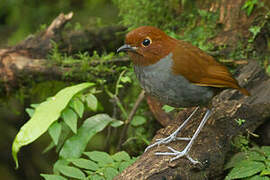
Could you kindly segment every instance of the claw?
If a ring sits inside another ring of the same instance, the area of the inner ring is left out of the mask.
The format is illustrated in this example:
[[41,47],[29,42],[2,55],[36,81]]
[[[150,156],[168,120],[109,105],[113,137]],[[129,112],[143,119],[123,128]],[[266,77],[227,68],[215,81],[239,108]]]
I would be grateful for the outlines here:
[[176,156],[172,158],[171,157],[170,162],[171,162],[175,160],[185,156],[188,160],[190,160],[192,164],[196,164],[200,163],[199,161],[195,160],[188,155],[188,151],[189,150],[185,149],[182,151],[178,151],[170,147],[167,148],[171,151],[173,152],[156,152],[155,155],[163,155],[172,156]]
[[[204,116],[199,126],[195,132],[192,138],[191,138],[189,142],[183,151],[178,151],[170,147],[167,148],[172,152],[156,152],[155,155],[161,155],[176,156],[172,158],[171,157],[170,162],[180,158],[184,156],[192,163],[195,164],[201,163],[199,161],[195,160],[188,155],[190,154],[188,154],[191,148],[194,141],[198,135],[204,125],[211,114],[211,111],[209,110],[208,109]],[[154,146],[155,146],[156,143],[159,143],[157,142],[151,145],[150,145],[148,149]],[[165,137],[164,139],[166,139]]]
[[163,138],[156,139],[156,142],[150,145],[146,148],[144,152],[145,152],[151,148],[157,145],[158,146],[161,144],[167,144],[173,141],[178,140],[188,141],[192,139],[191,138],[181,137],[177,137],[173,135],[175,134],[171,134],[171,135],[167,137],[162,139]]
[[182,140],[187,141],[191,140],[191,138],[183,137],[177,137],[177,135],[180,131],[188,122],[194,114],[198,109],[200,107],[197,107],[191,114],[178,128],[178,129],[169,136],[165,138],[156,139],[156,142],[150,145],[146,148],[144,152],[145,152],[149,149],[157,145],[158,147],[161,144],[167,144],[173,141],[178,140]]

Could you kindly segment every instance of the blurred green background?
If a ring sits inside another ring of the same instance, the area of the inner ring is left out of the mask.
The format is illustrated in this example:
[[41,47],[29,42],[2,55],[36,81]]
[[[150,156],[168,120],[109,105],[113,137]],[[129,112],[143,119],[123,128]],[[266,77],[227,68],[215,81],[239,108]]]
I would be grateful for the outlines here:
[[24,39],[27,36],[32,33],[35,33],[36,31],[45,27],[57,16],[62,12],[65,13],[72,11],[75,15],[72,21],[87,26],[105,25],[114,24],[119,21],[118,14],[118,10],[115,4],[110,0],[43,0],[1,0],[0,7],[0,45],[2,46],[7,44],[9,45],[13,45],[17,42]]

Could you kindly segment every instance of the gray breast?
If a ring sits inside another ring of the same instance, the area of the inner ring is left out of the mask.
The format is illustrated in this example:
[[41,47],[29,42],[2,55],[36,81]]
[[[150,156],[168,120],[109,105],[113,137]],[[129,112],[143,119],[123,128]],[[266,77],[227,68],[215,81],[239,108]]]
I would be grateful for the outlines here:
[[171,67],[173,62],[172,59],[172,53],[162,59],[158,62],[152,65],[146,66],[140,66],[134,65],[134,70],[139,81],[143,89],[149,94],[157,98],[162,102],[169,105],[177,107],[189,107],[208,104],[207,103],[211,100],[214,95],[213,91],[209,87],[205,87],[199,86],[192,84],[186,79],[180,75],[173,75]]

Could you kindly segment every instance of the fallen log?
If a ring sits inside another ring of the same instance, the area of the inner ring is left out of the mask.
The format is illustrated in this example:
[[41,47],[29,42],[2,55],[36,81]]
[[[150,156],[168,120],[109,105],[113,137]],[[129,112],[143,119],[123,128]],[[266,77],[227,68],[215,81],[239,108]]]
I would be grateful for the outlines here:
[[[122,32],[126,29],[120,26],[111,27],[107,27],[99,29],[87,29],[79,31],[73,31],[67,32],[64,28],[67,22],[69,22],[72,18],[73,14],[72,12],[65,15],[62,13],[54,19],[47,29],[34,35],[30,35],[23,41],[12,47],[0,49],[0,80],[1,82],[0,91],[8,92],[13,89],[17,89],[20,84],[24,84],[30,81],[36,81],[57,80],[79,82],[87,80],[81,75],[81,64],[84,62],[78,61],[70,65],[64,65],[50,59],[49,55],[53,47],[53,42],[57,43],[60,53],[74,56],[80,52],[89,52],[90,55],[95,50],[100,52],[106,50],[110,53],[111,49],[105,49],[105,45],[110,44],[109,48],[115,47],[115,49],[121,45],[124,35],[118,32]],[[101,62],[104,64],[108,64],[111,68],[113,64],[120,65],[126,65],[130,63],[127,57],[122,57]],[[111,72],[101,73],[96,76],[92,71],[82,72],[85,74],[93,74],[93,79],[96,79],[99,75],[103,77],[110,77],[116,73],[112,70]],[[88,62],[88,67],[100,65],[100,60],[92,60]]]

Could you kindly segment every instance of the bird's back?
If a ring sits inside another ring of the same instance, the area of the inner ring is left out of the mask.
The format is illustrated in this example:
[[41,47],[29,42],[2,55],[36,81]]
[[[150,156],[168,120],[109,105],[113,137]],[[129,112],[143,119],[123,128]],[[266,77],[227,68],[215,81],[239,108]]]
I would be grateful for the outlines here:
[[221,88],[232,88],[237,89],[246,95],[250,95],[247,90],[239,86],[238,82],[233,78],[231,74],[226,67],[217,62],[213,57],[207,54],[198,48],[186,42],[182,41],[178,41],[177,45],[173,51],[173,70],[174,74],[183,76],[190,81],[190,82],[200,86],[205,86]]
[[158,62],[154,64],[148,66],[144,66],[134,65],[134,69],[137,77],[143,89],[149,94],[157,98],[162,102],[169,105],[176,107],[191,107],[201,105],[206,105],[211,100],[214,95],[212,88],[199,86],[191,83],[181,75],[174,75],[171,67],[172,67],[173,62],[172,58],[172,54],[165,57]]

